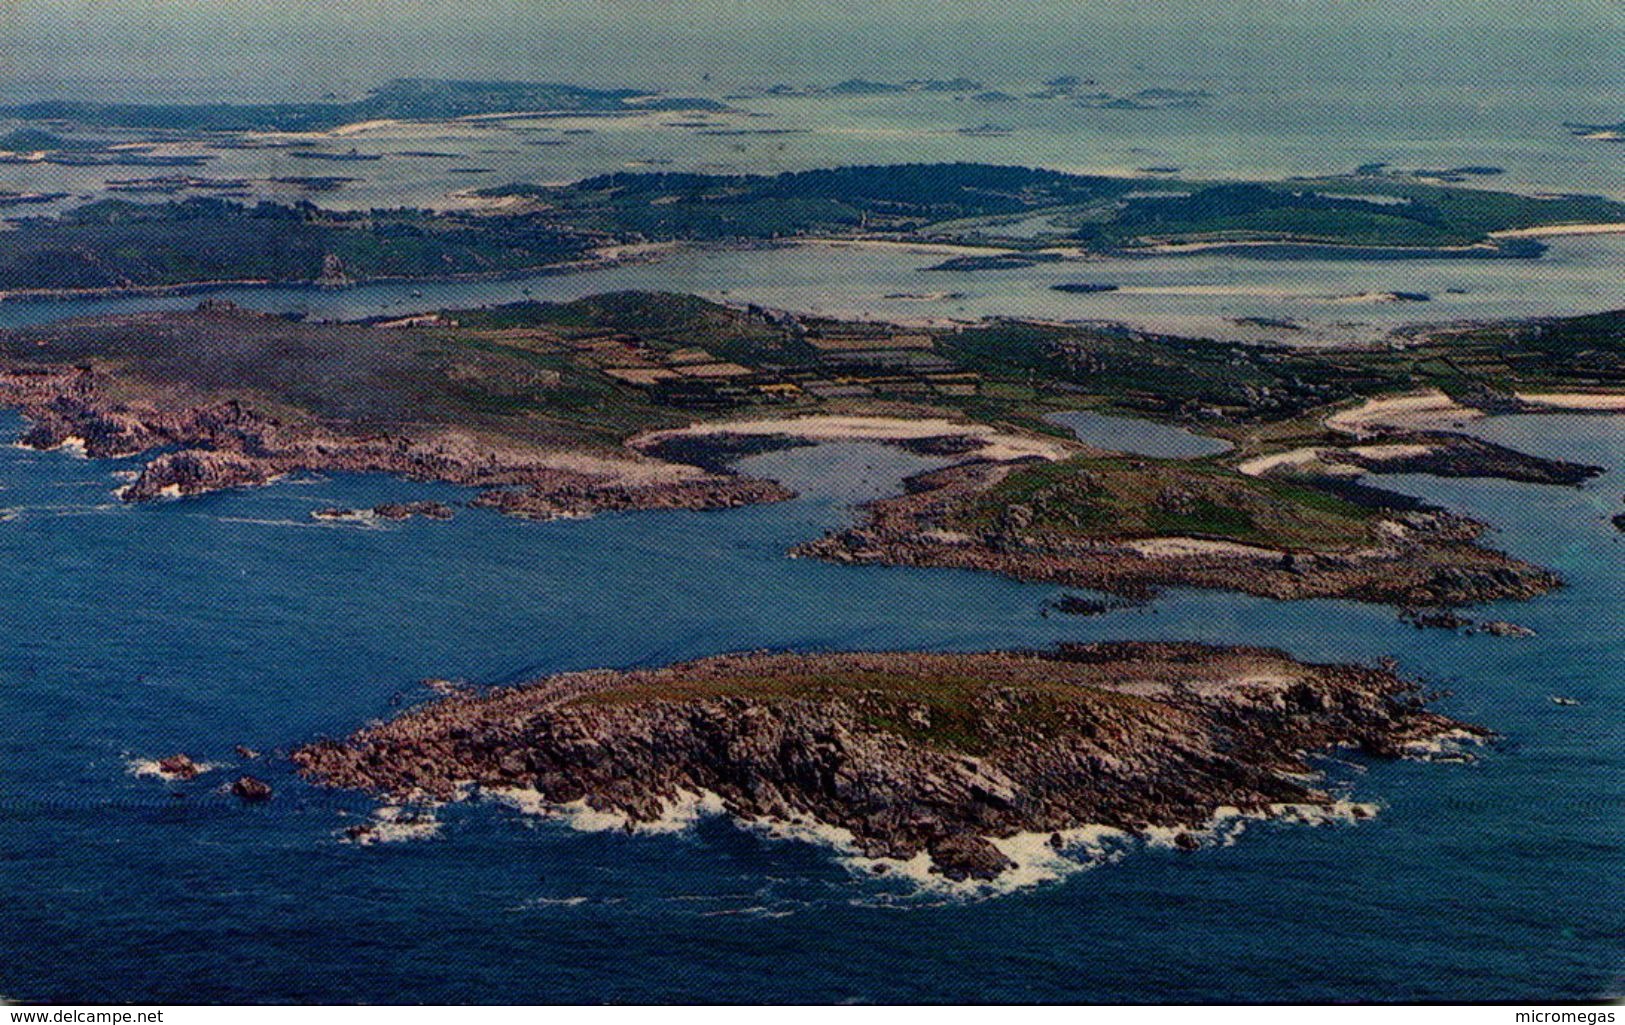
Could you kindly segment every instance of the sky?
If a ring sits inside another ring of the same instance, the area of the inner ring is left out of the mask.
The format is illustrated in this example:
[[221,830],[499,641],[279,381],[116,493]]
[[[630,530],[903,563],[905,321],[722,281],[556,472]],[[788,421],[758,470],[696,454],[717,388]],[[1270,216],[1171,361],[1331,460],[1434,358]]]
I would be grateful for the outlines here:
[[83,90],[86,80],[121,81],[140,89],[188,82],[212,96],[303,96],[360,88],[394,76],[507,77],[570,82],[681,87],[708,73],[730,82],[818,81],[858,74],[877,77],[967,74],[992,80],[1062,73],[1148,69],[1152,73],[1380,79],[1383,75],[1511,82],[1560,76],[1609,90],[1625,87],[1619,67],[1625,47],[1625,3],[1617,0],[878,0],[837,5],[825,0],[108,0],[0,0],[0,88]]

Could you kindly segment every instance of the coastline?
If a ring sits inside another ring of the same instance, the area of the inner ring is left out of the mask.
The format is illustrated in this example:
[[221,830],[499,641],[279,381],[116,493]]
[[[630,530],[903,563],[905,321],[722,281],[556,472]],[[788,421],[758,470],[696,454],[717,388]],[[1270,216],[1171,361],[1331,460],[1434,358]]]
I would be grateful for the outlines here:
[[275,289],[332,291],[361,286],[397,284],[401,285],[514,280],[591,271],[636,264],[657,262],[660,257],[679,250],[683,243],[618,243],[594,249],[591,257],[522,269],[423,276],[384,276],[353,278],[343,284],[325,283],[316,279],[279,280],[271,279],[233,279],[154,285],[131,285],[70,289],[22,289],[0,290],[0,303],[32,301],[67,301],[106,298],[185,296],[230,289]]
[[1033,652],[724,655],[657,669],[571,673],[494,691],[446,697],[340,740],[307,744],[291,756],[302,774],[318,784],[371,791],[390,801],[439,802],[483,793],[533,812],[573,808],[593,826],[668,829],[703,811],[724,812],[739,822],[835,841],[871,872],[904,871],[954,882],[995,882],[1032,859],[1011,856],[1035,835],[1057,853],[1104,829],[1190,850],[1211,839],[1215,823],[1234,818],[1368,817],[1362,809],[1321,788],[1303,754],[1352,746],[1378,758],[1421,757],[1432,745],[1485,732],[1423,710],[1411,684],[1385,669],[1301,663],[1273,649],[1122,641]]
[[131,503],[265,485],[292,472],[334,472],[384,473],[417,480],[435,480],[478,489],[470,504],[534,519],[570,518],[606,511],[642,509],[708,509],[786,500],[793,493],[775,483],[642,457],[633,451],[617,458],[566,449],[547,450],[489,441],[449,427],[426,433],[343,433],[312,423],[285,424],[234,401],[166,409],[108,399],[96,370],[0,370],[0,403],[17,409],[32,422],[21,439],[23,446],[44,450],[69,447],[89,458],[123,457],[157,452],[119,492],[119,500]]

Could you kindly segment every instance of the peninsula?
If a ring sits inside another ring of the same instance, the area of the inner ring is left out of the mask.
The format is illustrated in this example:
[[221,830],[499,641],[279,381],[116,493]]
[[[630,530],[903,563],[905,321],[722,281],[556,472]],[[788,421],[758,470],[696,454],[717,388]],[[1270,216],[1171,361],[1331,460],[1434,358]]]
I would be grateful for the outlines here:
[[[474,504],[541,519],[623,509],[718,508],[789,498],[783,486],[737,473],[731,460],[772,447],[850,439],[903,445],[947,464],[907,482],[905,494],[869,505],[864,522],[801,547],[797,553],[838,561],[972,568],[1137,596],[1171,585],[1237,589],[1279,598],[1342,597],[1415,608],[1532,597],[1558,585],[1557,576],[1480,545],[1481,524],[1355,480],[1363,474],[1424,471],[1572,486],[1597,468],[1520,453],[1467,436],[1453,425],[1485,412],[1620,409],[1625,391],[1625,314],[1446,329],[1397,347],[1298,349],[1221,343],[1098,327],[995,321],[948,330],[834,321],[674,295],[619,293],[563,304],[532,303],[359,323],[307,323],[212,302],[192,311],[94,318],[0,332],[0,400],[31,418],[22,442],[41,449],[75,444],[90,456],[144,456],[122,498],[134,502],[266,484],[285,474],[327,470],[387,473],[474,487]],[[1228,451],[1185,459],[1143,459],[1084,444],[1047,416],[1076,408],[1124,412],[1190,428],[1231,442]]]

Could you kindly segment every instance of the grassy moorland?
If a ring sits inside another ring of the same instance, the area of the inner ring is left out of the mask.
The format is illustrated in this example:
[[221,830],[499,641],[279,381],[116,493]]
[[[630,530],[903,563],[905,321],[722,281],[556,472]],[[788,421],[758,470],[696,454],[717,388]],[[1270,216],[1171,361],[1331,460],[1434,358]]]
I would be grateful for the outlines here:
[[992,528],[1016,506],[1023,508],[1024,529],[1080,538],[1119,539],[1190,536],[1289,550],[1336,550],[1374,542],[1381,512],[1310,486],[1265,478],[1248,477],[1221,466],[1178,462],[1077,457],[1063,461],[1025,466],[1014,471],[960,511],[949,522],[958,529],[978,531]]
[[429,327],[398,329],[359,325],[306,323],[230,309],[99,318],[0,333],[0,362],[34,367],[93,365],[103,370],[114,400],[174,408],[235,401],[288,422],[318,423],[349,434],[380,432],[404,434],[455,427],[497,443],[534,447],[616,451],[627,435],[681,421],[633,389],[618,384],[564,348],[543,340],[491,337],[485,332]]

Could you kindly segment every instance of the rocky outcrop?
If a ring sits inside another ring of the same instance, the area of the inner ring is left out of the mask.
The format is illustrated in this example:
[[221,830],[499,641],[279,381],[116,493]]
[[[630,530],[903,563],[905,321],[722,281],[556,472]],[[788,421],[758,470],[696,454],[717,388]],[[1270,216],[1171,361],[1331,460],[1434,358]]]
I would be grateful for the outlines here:
[[1107,538],[1079,538],[1033,529],[1027,509],[1010,505],[1000,521],[973,533],[951,528],[957,513],[1009,473],[1008,465],[974,462],[910,477],[904,495],[868,503],[865,522],[797,547],[795,554],[844,563],[871,563],[984,570],[1019,579],[1101,591],[1141,600],[1168,586],[1235,590],[1278,599],[1345,598],[1406,608],[1454,607],[1508,599],[1529,599],[1561,586],[1556,574],[1475,544],[1485,525],[1438,510],[1394,511],[1384,541],[1358,549],[1287,553],[1235,545],[1171,547],[1166,553]]
[[[303,472],[386,473],[418,480],[436,480],[483,489],[474,504],[532,518],[579,516],[610,510],[726,508],[787,499],[794,494],[776,483],[725,473],[707,473],[665,464],[637,465],[627,456],[627,473],[616,473],[607,459],[603,473],[554,465],[545,454],[497,450],[452,434],[418,438],[394,434],[348,432],[309,422],[285,422],[234,401],[170,408],[113,399],[108,375],[89,367],[23,367],[0,370],[0,404],[18,407],[32,422],[21,442],[43,450],[75,442],[91,457],[123,457],[163,448],[174,449],[151,460],[121,495],[128,502],[196,495],[224,489],[257,486],[287,474]],[[388,503],[372,511],[389,520],[415,514],[442,519],[450,511],[439,503]]]
[[268,463],[234,453],[192,449],[163,455],[147,464],[133,483],[119,493],[126,502],[138,502],[169,497],[182,497],[234,488],[260,486],[269,482],[277,474]]
[[374,507],[372,512],[381,519],[397,521],[405,520],[418,516],[433,520],[450,520],[455,513],[449,505],[435,501],[417,501],[402,503],[385,503]]
[[1280,805],[1326,805],[1333,799],[1309,777],[1303,753],[1352,746],[1374,755],[1399,756],[1441,736],[1476,731],[1426,710],[1415,686],[1380,668],[1302,664],[1277,651],[1182,644],[1075,645],[1040,653],[782,655],[725,656],[654,670],[570,674],[496,692],[450,696],[339,741],[321,741],[294,752],[293,761],[313,781],[374,791],[396,799],[454,799],[471,783],[487,789],[532,788],[559,805],[578,801],[636,822],[654,820],[685,794],[712,793],[740,820],[813,821],[847,830],[858,850],[869,857],[909,859],[922,852],[950,879],[992,878],[1010,864],[991,839],[1099,824],[1134,832],[1206,823],[1221,807],[1263,814]]
[[258,803],[270,800],[273,795],[273,791],[270,785],[264,781],[250,775],[244,775],[237,778],[229,788],[231,793],[246,803]]
[[203,771],[190,756],[180,753],[160,759],[157,763],[157,771],[162,777],[183,780],[190,780],[195,778]]
[[1322,450],[1325,461],[1354,466],[1375,473],[1423,473],[1447,477],[1492,477],[1524,483],[1559,485],[1578,485],[1605,472],[1603,467],[1535,456],[1466,435],[1449,432],[1378,433],[1376,439],[1415,451],[1397,455],[1368,456],[1361,453],[1361,447],[1381,449],[1381,445]]
[[336,521],[378,519],[396,522],[404,521],[417,517],[440,521],[451,520],[455,514],[454,508],[444,503],[428,500],[409,502],[385,503],[366,509],[351,509],[339,507],[328,507],[315,510],[310,515],[315,519],[325,521]]
[[1498,637],[1526,638],[1535,636],[1537,632],[1528,627],[1507,621],[1493,620],[1479,623],[1469,628],[1469,632],[1480,633]]
[[549,519],[585,516],[596,512],[662,509],[709,510],[780,501],[794,497],[794,493],[776,482],[744,477],[719,475],[652,485],[630,485],[584,477],[574,480],[560,479],[523,488],[490,489],[474,499],[473,504],[528,518]]

